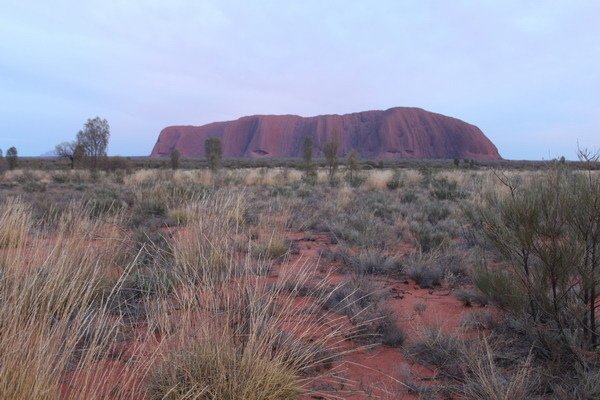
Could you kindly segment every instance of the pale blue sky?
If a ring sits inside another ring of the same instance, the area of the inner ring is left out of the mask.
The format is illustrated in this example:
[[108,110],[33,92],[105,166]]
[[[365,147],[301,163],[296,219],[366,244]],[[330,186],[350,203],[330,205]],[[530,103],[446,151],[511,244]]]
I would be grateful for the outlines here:
[[502,156],[511,159],[546,159],[562,155],[573,158],[577,146],[600,147],[600,1],[460,1],[454,0],[374,1],[325,0],[283,1],[205,1],[201,0],[83,1],[0,0],[0,149],[15,145],[23,155],[38,155],[52,149],[56,143],[73,138],[88,117],[99,115],[110,121],[112,132],[109,154],[148,155],[162,127],[178,124],[201,124],[253,114],[297,114],[306,116],[389,108],[396,106],[415,106],[457,117],[480,127],[498,147]]

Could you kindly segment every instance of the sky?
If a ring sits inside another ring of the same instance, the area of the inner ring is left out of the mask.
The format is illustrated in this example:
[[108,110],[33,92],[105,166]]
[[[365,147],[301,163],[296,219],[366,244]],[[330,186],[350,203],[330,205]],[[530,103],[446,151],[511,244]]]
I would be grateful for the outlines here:
[[574,160],[577,147],[600,148],[600,1],[394,0],[213,1],[203,0],[71,0],[0,0],[0,149],[16,146],[20,155],[37,156],[52,150],[57,143],[73,139],[88,117],[102,116],[111,125],[110,155],[149,155],[161,129],[170,125],[197,125],[255,114],[295,114],[305,116],[346,113],[409,106],[449,115],[476,125],[496,144],[503,158],[540,160],[561,157]]

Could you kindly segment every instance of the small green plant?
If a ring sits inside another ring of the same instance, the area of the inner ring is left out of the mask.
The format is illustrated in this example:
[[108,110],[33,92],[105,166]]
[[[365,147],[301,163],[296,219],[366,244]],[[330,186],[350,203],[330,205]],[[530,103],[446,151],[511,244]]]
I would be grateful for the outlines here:
[[394,170],[392,177],[386,182],[386,187],[390,190],[395,190],[403,186],[403,183],[401,174],[399,170]]

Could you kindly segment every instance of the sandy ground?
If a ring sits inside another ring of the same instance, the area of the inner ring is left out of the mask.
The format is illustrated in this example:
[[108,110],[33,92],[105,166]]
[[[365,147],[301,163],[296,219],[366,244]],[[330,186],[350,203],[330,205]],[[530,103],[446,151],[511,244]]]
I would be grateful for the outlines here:
[[[409,379],[421,385],[435,384],[435,371],[406,359],[400,348],[393,348],[383,345],[377,345],[373,347],[350,352],[334,364],[334,373],[338,378],[334,382],[318,382],[313,384],[319,393],[306,395],[301,399],[350,399],[354,400],[371,399],[418,399],[417,395],[411,392],[403,382]],[[385,293],[385,306],[393,312],[407,337],[406,345],[418,340],[424,327],[435,326],[449,332],[457,329],[462,318],[473,309],[465,307],[446,289],[422,289],[413,282],[375,276],[367,277],[378,283]],[[335,250],[336,245],[332,244],[329,234],[313,234],[307,235],[303,232],[287,232],[286,239],[292,242],[297,251],[289,259],[277,265],[272,274],[277,274],[281,269],[297,267],[306,263],[315,263],[319,266],[315,271],[315,279],[329,279],[334,284],[349,278],[340,271],[341,263],[325,261],[321,256],[324,250]],[[347,347],[357,349],[361,345],[348,340]],[[406,248],[405,255],[411,250]]]

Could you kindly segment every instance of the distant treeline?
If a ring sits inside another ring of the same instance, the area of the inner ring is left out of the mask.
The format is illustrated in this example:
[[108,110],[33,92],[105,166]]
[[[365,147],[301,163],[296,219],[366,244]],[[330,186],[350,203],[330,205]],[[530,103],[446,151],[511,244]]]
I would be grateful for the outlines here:
[[[589,169],[600,170],[600,163],[586,163],[575,161],[546,160],[542,161],[518,160],[491,160],[487,161],[444,159],[426,159],[372,160],[364,159],[359,161],[360,169],[384,169],[395,168],[406,169],[423,167],[445,169],[458,168],[463,169],[496,168],[522,170],[533,170],[545,168],[550,164],[560,162],[574,169]],[[98,159],[98,168],[105,170],[132,169],[167,169],[172,167],[169,157],[158,158],[133,156],[129,157],[111,156]],[[223,158],[221,167],[228,168],[267,168],[282,167],[294,169],[303,169],[303,160],[299,158],[289,159],[267,159]],[[50,170],[71,168],[68,160],[55,157],[19,157],[19,168]],[[182,157],[179,161],[179,169],[194,169],[205,168],[209,166],[206,158],[188,158]],[[326,167],[328,162],[324,159],[315,159],[314,163],[319,167]],[[342,158],[339,161],[341,166],[345,165],[346,160]]]

